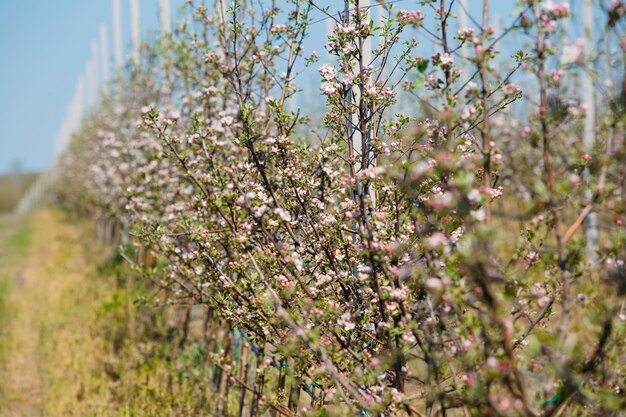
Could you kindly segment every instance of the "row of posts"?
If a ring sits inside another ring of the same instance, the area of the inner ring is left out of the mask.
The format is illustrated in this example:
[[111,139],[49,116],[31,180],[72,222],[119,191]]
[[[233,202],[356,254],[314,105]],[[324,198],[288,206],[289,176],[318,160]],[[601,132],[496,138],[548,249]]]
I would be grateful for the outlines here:
[[[80,124],[86,110],[97,104],[100,92],[105,89],[110,79],[110,67],[109,32],[106,25],[101,24],[99,28],[99,37],[91,41],[91,56],[86,65],[84,74],[80,76],[76,83],[74,95],[66,112],[65,117],[60,129],[55,138],[55,152],[56,156],[60,155],[69,143],[72,133],[76,131]],[[113,28],[113,55],[115,72],[124,66],[122,34],[122,0],[112,0]],[[129,9],[130,13],[132,49],[130,57],[133,62],[138,63],[140,56],[141,33],[140,0],[130,0]],[[166,33],[171,31],[171,17],[170,0],[159,0],[159,11],[162,31]]]
[[[110,78],[110,58],[109,43],[107,25],[101,24],[99,28],[98,38],[91,40],[91,55],[84,72],[76,82],[73,96],[67,108],[61,125],[54,138],[54,146],[55,158],[59,157],[70,143],[72,136],[80,127],[86,111],[96,105],[101,92],[105,90]],[[40,205],[47,190],[56,177],[56,171],[54,167],[42,173],[21,199],[16,210],[19,215],[30,211]],[[122,25],[122,0],[112,0],[113,28],[113,54],[115,73],[123,67],[125,60],[123,56]],[[130,0],[129,8],[130,14],[132,48],[130,58],[134,63],[138,63],[140,58],[141,33],[140,0]],[[158,0],[161,29],[165,34],[171,31],[171,11],[170,0]]]

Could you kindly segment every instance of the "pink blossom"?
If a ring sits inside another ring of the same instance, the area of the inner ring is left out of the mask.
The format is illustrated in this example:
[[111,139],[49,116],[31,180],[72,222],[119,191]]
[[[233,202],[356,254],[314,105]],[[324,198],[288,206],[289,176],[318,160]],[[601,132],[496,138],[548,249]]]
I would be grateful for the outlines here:
[[332,95],[336,94],[339,90],[339,86],[337,83],[333,82],[326,82],[321,84],[320,90],[326,95]]
[[318,68],[318,72],[323,76],[325,80],[330,81],[334,79],[336,77],[337,71],[334,67],[328,64],[324,64]]

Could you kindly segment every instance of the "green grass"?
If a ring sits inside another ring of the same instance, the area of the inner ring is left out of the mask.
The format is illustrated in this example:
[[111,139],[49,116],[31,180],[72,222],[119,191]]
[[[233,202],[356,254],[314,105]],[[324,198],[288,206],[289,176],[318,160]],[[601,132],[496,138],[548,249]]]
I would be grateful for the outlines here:
[[5,331],[7,318],[6,311],[6,305],[8,290],[8,278],[5,273],[0,276],[0,364],[2,362],[5,344],[4,345],[5,338],[4,329]]
[[[21,260],[25,257],[31,241],[33,229],[30,218],[21,218],[17,219],[10,215],[0,216],[0,374],[4,367],[6,361],[8,338],[8,330],[11,318],[11,312],[8,305],[8,297],[11,285],[11,280],[16,275]],[[0,383],[0,400],[4,397],[3,384]]]
[[[3,273],[0,277],[0,373],[4,373],[4,365],[6,362],[7,338],[7,331],[9,316],[8,318],[7,305],[8,283],[8,277]],[[0,402],[5,397],[4,386],[0,383]]]
[[30,244],[32,236],[32,225],[28,219],[21,219],[18,224],[12,232],[10,232],[8,237],[2,245],[11,257],[18,257],[24,255]]

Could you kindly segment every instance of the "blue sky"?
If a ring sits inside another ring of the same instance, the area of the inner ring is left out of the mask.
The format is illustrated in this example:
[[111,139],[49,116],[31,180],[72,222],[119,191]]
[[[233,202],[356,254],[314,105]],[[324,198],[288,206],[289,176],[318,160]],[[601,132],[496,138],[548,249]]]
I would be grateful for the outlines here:
[[[111,0],[0,0],[0,173],[8,171],[18,161],[24,170],[40,170],[50,166],[53,156],[53,138],[59,128],[74,91],[75,82],[83,72],[90,55],[90,41],[98,36],[100,23],[106,24],[111,35],[112,17]],[[142,26],[146,35],[150,28],[158,28],[157,0],[141,0]],[[124,46],[128,47],[130,41],[129,0],[122,0]],[[112,39],[108,47],[112,52]]]
[[[103,23],[109,28],[109,51],[113,50],[111,35],[112,17],[111,0],[0,0],[0,173],[9,171],[15,163],[19,163],[24,171],[41,170],[50,166],[53,161],[53,139],[61,124],[66,108],[72,97],[76,80],[85,70],[85,65],[89,58],[91,40],[98,37],[99,25]],[[143,31],[144,37],[158,28],[158,0],[140,0]],[[129,0],[122,0],[123,30],[125,53],[129,52],[130,35]],[[501,0],[493,3],[497,13],[508,21],[515,0]],[[481,0],[469,0],[469,9],[474,16],[480,16]],[[416,0],[401,0],[396,6],[408,9],[418,7]],[[314,38],[320,39],[325,27],[324,23],[316,25],[313,31]],[[176,15],[175,10],[183,0],[171,0],[174,20]],[[323,0],[320,4],[338,4],[338,0]],[[323,50],[317,49],[318,53],[323,54]]]

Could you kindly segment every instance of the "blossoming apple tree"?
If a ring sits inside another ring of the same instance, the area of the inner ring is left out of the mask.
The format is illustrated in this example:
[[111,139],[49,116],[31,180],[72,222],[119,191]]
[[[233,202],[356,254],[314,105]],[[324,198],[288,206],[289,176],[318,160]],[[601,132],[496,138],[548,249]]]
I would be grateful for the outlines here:
[[[565,37],[560,24],[572,14],[567,4],[520,0],[513,23],[498,34],[489,23],[489,1],[484,1],[481,24],[451,33],[458,6],[454,1],[419,1],[420,9],[398,10],[393,1],[366,7],[358,0],[346,1],[338,12],[312,1],[256,2],[239,0],[214,12],[189,0],[177,30],[143,49],[142,61],[120,76],[112,92],[86,122],[63,162],[58,194],[65,205],[124,225],[136,243],[148,247],[160,262],[142,270],[151,284],[166,289],[170,303],[205,305],[226,328],[235,329],[276,358],[280,372],[296,381],[312,381],[319,392],[306,411],[284,398],[284,377],[277,394],[255,395],[255,408],[338,415],[488,415],[501,416],[616,415],[623,408],[626,271],[624,265],[623,146],[624,92],[606,91],[593,155],[583,154],[577,133],[585,111],[563,80],[572,79],[583,62],[568,49],[558,47]],[[326,103],[322,129],[313,129],[308,118],[287,104],[299,91],[297,76],[311,67],[319,73],[319,91]],[[597,55],[595,67],[615,77],[624,64],[623,1],[604,5],[606,27],[603,38],[622,55]],[[587,263],[581,226],[592,207],[606,226],[596,263]],[[326,63],[303,47],[317,15],[334,22],[325,47],[335,59]],[[504,38],[520,45],[503,70],[494,66]],[[217,349],[209,353],[214,364],[227,373],[234,353]],[[258,374],[268,373],[273,362],[258,360]],[[433,45],[431,57],[419,56],[418,49]],[[374,6],[384,18],[376,24],[370,16]],[[585,182],[594,190],[591,201],[584,195]]]

